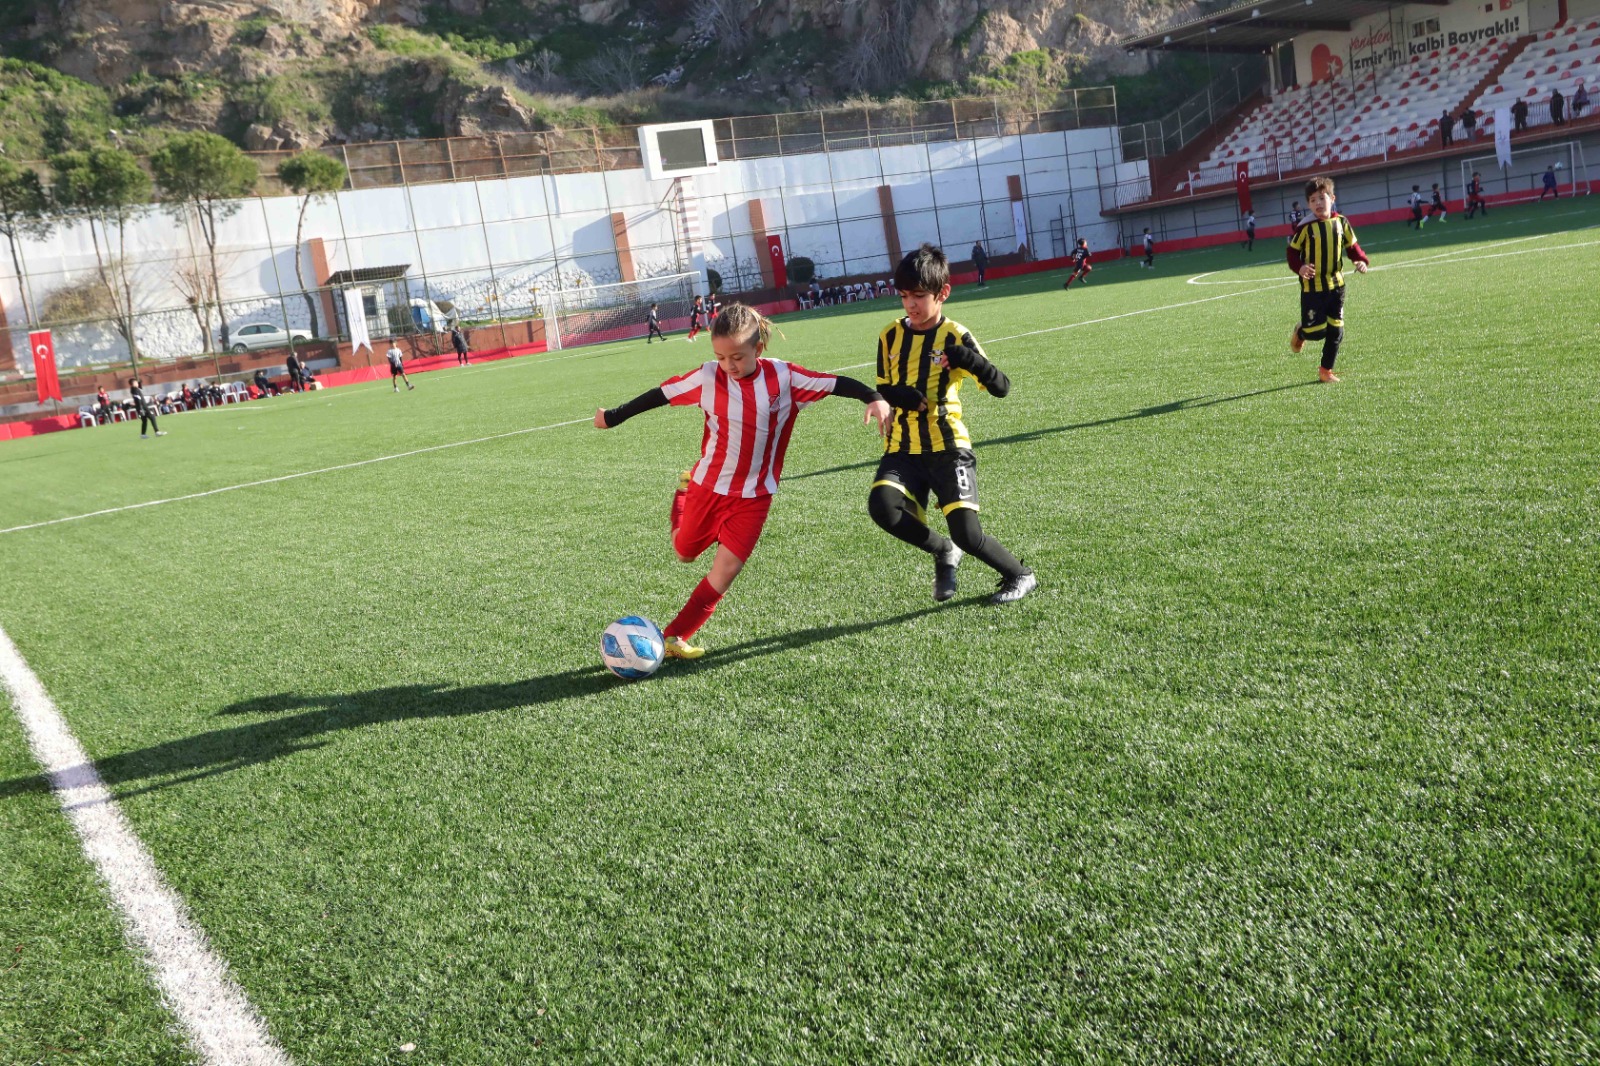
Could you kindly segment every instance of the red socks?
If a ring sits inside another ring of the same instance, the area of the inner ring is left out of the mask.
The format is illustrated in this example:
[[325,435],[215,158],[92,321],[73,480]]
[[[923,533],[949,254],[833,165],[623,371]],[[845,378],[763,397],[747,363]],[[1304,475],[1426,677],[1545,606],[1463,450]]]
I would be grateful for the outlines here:
[[666,629],[664,635],[669,637],[676,636],[688,640],[709,620],[723,596],[711,586],[708,579],[702,579],[692,593],[688,601]]

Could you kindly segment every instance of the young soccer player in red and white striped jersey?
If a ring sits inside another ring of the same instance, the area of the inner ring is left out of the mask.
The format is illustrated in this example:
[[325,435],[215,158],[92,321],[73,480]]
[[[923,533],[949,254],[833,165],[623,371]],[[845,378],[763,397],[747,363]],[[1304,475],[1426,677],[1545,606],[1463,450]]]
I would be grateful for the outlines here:
[[761,533],[778,484],[795,417],[806,406],[833,394],[857,399],[867,404],[864,418],[884,432],[891,413],[888,405],[874,389],[852,378],[811,371],[797,365],[762,357],[770,337],[770,323],[754,309],[735,302],[724,309],[710,329],[715,360],[678,376],[616,408],[596,410],[595,427],[609,429],[635,415],[664,405],[699,406],[704,414],[703,453],[673,505],[673,549],[683,562],[693,562],[713,543],[718,545],[710,570],[663,633],[668,657],[698,659],[705,651],[689,642],[708,620],[750,556]]

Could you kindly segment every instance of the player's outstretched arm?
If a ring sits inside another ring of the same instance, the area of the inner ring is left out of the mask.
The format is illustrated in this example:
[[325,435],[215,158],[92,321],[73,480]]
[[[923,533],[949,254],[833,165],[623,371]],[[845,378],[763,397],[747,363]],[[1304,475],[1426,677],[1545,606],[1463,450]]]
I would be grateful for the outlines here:
[[594,422],[596,428],[604,429],[613,428],[629,418],[649,410],[668,405],[669,401],[662,389],[658,386],[616,408],[597,410]]
[[881,435],[887,433],[887,424],[891,416],[890,406],[880,392],[855,379],[838,374],[835,378],[834,394],[860,400],[867,405],[864,417],[864,424],[876,422]]

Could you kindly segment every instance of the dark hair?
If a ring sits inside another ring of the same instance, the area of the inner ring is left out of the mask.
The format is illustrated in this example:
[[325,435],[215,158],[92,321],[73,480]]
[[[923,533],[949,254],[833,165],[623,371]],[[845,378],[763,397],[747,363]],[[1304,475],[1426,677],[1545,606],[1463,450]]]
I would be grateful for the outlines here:
[[908,254],[901,260],[894,273],[894,285],[898,291],[924,291],[938,295],[949,283],[949,266],[947,258],[943,250],[924,242],[917,251]]
[[1334,180],[1330,177],[1324,175],[1311,178],[1305,183],[1305,194],[1308,200],[1317,192],[1323,192],[1330,196],[1334,196]]

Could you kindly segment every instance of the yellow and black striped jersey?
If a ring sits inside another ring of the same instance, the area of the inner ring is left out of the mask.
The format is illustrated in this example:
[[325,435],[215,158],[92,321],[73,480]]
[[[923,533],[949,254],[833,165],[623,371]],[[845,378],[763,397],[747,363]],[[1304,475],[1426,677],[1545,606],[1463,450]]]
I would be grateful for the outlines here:
[[1353,228],[1345,216],[1335,213],[1324,221],[1311,217],[1296,230],[1289,243],[1289,266],[1297,272],[1301,264],[1311,264],[1316,270],[1311,278],[1300,277],[1302,292],[1321,292],[1339,288],[1344,285],[1343,269],[1346,250],[1353,261],[1366,262],[1366,257],[1357,244]]
[[974,373],[954,366],[940,367],[936,357],[948,346],[961,345],[983,354],[980,346],[963,326],[944,317],[930,330],[913,330],[902,317],[883,330],[879,337],[876,381],[878,385],[909,386],[927,398],[927,410],[922,412],[897,409],[885,445],[885,451],[918,454],[973,447],[962,417],[960,386],[968,378],[983,383]]

